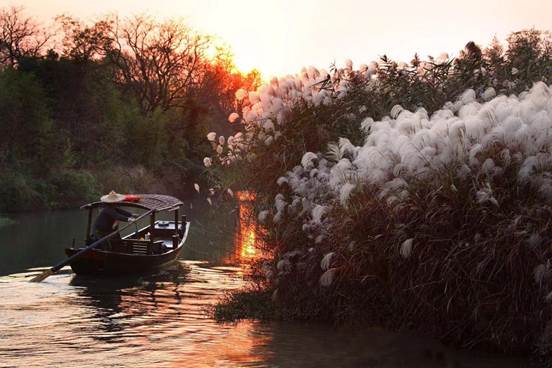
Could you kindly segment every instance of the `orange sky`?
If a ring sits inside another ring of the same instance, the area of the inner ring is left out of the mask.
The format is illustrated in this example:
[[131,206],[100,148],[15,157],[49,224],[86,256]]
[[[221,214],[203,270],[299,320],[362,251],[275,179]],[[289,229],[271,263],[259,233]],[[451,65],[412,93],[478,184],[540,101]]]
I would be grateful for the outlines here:
[[394,58],[408,61],[416,51],[423,55],[448,52],[454,55],[469,39],[486,45],[495,34],[501,39],[511,31],[532,27],[549,31],[551,27],[549,18],[552,13],[552,0],[470,0],[454,1],[440,0],[394,1],[316,0],[80,0],[0,0],[0,6],[21,5],[31,14],[46,20],[63,13],[86,19],[111,12],[126,15],[145,13],[161,18],[179,17],[198,30],[221,37],[232,47],[238,67],[245,71],[255,66],[266,76],[298,72],[302,66],[313,65],[326,68],[334,61],[341,65],[348,57],[356,63],[368,62],[385,53]]

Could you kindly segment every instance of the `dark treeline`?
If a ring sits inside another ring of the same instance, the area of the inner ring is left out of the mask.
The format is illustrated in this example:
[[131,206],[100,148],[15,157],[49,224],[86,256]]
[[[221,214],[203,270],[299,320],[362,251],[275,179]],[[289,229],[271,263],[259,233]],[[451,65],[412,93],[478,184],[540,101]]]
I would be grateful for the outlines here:
[[257,71],[242,76],[234,67],[231,53],[223,47],[216,47],[214,40],[174,21],[159,22],[140,16],[122,20],[113,16],[87,23],[65,16],[56,17],[56,32],[44,28],[17,8],[0,10],[0,211],[46,208],[74,205],[112,188],[121,191],[161,191],[184,196],[194,182],[208,182],[201,160],[210,149],[204,136],[211,129],[225,130],[226,115],[234,109],[234,93],[239,88],[254,88],[260,80]]

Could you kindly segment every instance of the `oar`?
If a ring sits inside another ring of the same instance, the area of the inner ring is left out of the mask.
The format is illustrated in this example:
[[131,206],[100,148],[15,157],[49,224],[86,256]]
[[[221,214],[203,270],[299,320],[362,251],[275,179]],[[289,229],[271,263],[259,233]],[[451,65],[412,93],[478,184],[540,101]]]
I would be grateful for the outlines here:
[[151,210],[138,217],[133,221],[105,236],[86,247],[81,250],[70,257],[31,279],[30,282],[41,282],[49,276],[55,273],[65,266],[89,251],[95,248],[103,242],[117,234],[119,232],[129,227],[129,226],[153,212],[155,210]]

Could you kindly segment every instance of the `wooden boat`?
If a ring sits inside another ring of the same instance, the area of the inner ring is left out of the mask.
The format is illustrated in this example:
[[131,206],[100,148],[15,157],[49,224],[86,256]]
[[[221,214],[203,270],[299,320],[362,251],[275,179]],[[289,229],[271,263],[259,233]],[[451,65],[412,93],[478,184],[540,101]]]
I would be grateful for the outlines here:
[[[86,231],[86,241],[82,248],[68,248],[64,251],[70,257],[81,251],[96,240],[92,237],[91,228],[93,213],[96,209],[100,209],[107,205],[122,207],[127,207],[150,211],[150,224],[138,230],[137,224],[134,232],[115,241],[105,242],[101,245],[84,253],[69,264],[76,274],[113,275],[119,275],[149,273],[170,263],[177,259],[186,241],[190,224],[184,215],[179,219],[179,210],[183,203],[176,198],[164,195],[148,194],[140,194],[132,197],[132,202],[126,201],[107,204],[103,202],[95,202],[84,205],[80,208],[88,210],[88,219]],[[156,220],[156,213],[165,212],[174,212],[174,220],[168,221]]]

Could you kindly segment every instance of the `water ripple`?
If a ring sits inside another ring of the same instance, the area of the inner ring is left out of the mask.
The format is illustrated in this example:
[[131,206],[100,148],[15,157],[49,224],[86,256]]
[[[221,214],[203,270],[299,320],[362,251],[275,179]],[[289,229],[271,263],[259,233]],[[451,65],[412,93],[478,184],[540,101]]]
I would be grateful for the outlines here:
[[42,283],[29,283],[27,279],[41,270],[0,278],[0,318],[2,325],[0,332],[0,367],[88,367],[99,366],[122,367],[332,367],[432,367],[455,366],[464,367],[523,367],[525,362],[512,358],[451,351],[437,343],[416,337],[388,333],[377,329],[357,331],[335,329],[326,325],[307,325],[296,323],[273,323],[265,324],[249,321],[231,324],[217,324],[206,311],[224,292],[243,286],[242,269],[238,267],[215,267],[203,262],[182,261],[173,268],[151,276],[127,279],[105,280],[76,276],[69,273],[52,276]]

